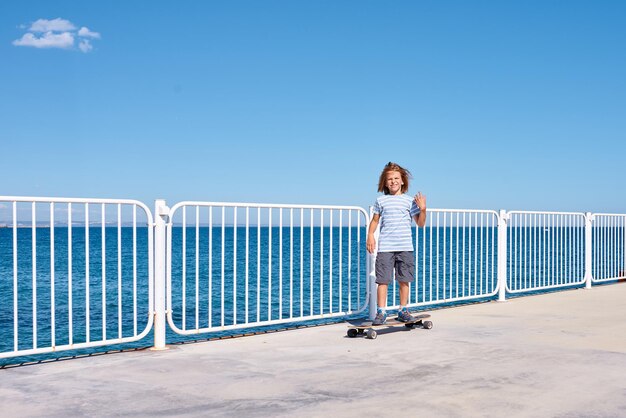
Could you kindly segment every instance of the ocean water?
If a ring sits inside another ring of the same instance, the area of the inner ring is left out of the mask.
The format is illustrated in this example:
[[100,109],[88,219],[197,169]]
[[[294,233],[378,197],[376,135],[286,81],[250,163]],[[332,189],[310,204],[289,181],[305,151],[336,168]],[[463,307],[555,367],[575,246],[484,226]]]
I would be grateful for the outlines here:
[[[180,329],[189,329],[332,314],[339,312],[357,312],[366,305],[366,229],[354,227],[203,227],[171,228],[171,280],[169,287],[173,323]],[[149,321],[149,244],[147,227],[94,227],[18,228],[15,237],[12,228],[0,228],[0,352],[37,347],[128,337],[142,333]],[[416,283],[412,285],[410,302],[425,304],[453,303],[458,298],[487,296],[495,291],[497,280],[497,233],[494,227],[428,227],[416,230]],[[507,247],[509,285],[514,289],[532,288],[541,285],[577,282],[583,252],[575,251],[558,236],[579,237],[580,230],[557,228],[523,228],[512,234]],[[397,289],[392,285],[388,304],[397,304]],[[187,339],[168,331],[168,343]],[[150,346],[151,335],[135,345]],[[550,259],[554,262],[536,262]]]

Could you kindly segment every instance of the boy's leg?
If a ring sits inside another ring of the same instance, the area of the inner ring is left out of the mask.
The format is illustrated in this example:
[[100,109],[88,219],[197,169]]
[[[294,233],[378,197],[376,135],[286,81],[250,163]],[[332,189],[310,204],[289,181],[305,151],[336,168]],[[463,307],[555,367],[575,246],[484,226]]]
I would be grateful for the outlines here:
[[401,307],[405,307],[408,303],[409,293],[409,283],[407,282],[399,282],[400,289],[400,305]]
[[[379,309],[383,309],[384,310],[386,308],[387,300],[388,284],[378,284],[377,289],[377,304]],[[407,295],[408,297],[408,292]]]
[[398,261],[396,265],[397,269],[396,276],[398,280],[400,289],[400,309],[398,313],[398,320],[405,322],[409,322],[412,318],[406,307],[409,299],[409,291],[410,287],[409,283],[415,280],[413,252],[406,251],[398,254]]

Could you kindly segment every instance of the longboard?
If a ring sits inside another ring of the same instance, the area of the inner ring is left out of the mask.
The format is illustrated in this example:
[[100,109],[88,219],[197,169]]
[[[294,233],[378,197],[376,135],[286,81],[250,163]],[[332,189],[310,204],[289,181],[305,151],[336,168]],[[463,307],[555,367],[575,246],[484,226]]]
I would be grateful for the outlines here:
[[365,334],[367,339],[375,339],[377,335],[376,329],[383,327],[393,327],[402,325],[410,329],[414,328],[416,326],[420,326],[425,329],[431,329],[433,325],[432,321],[424,320],[432,316],[429,314],[418,314],[416,315],[412,315],[412,320],[405,322],[400,321],[394,318],[388,318],[384,324],[374,325],[372,321],[365,321],[358,323],[353,323],[348,326],[347,335],[348,337],[353,338],[359,335]]

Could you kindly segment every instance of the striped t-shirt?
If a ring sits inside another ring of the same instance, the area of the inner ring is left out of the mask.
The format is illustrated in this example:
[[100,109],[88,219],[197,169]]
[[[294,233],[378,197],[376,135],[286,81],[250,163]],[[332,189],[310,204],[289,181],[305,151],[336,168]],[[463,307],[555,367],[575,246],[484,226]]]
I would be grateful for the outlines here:
[[382,195],[377,198],[373,208],[373,212],[380,215],[380,233],[378,243],[378,252],[413,251],[411,224],[411,219],[421,211],[414,201],[412,197],[406,194],[401,195]]

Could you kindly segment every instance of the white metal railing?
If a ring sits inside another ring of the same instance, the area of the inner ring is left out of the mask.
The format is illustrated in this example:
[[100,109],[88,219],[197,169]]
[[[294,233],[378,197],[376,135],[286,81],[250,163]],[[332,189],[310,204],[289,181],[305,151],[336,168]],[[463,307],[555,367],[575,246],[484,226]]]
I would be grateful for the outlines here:
[[[423,228],[415,227],[413,232],[414,240],[416,281],[410,285],[409,306],[415,307],[491,297],[497,293],[497,251],[498,213],[490,210],[429,209],[426,224]],[[394,280],[388,296],[388,306],[393,309],[399,307],[399,298]]]
[[143,203],[131,200],[50,198],[0,196],[0,358],[84,348],[135,341],[144,337],[152,328],[152,293],[153,233],[151,212]]
[[[134,200],[49,198],[0,196],[0,358],[134,342],[154,331],[154,348],[165,348],[167,323],[174,332],[185,335],[339,317],[376,310],[374,256],[367,253],[365,244],[370,217],[364,209],[352,206],[280,205],[252,203],[182,202],[168,208],[162,199],[155,202],[154,216],[144,204]],[[411,286],[409,306],[422,307],[468,300],[506,299],[507,294],[526,293],[626,279],[626,215],[556,212],[429,209],[426,226],[414,229],[416,280]],[[399,303],[396,282],[390,287],[388,306],[393,309]]]
[[368,269],[365,245],[368,216],[362,208],[347,206],[281,205],[249,203],[197,202],[181,202],[170,208],[167,229],[168,244],[167,285],[167,317],[170,327],[177,333],[188,334],[344,316],[365,310],[368,303]]
[[598,213],[593,215],[593,228],[591,233],[592,241],[592,256],[591,258],[593,282],[604,282],[618,279],[626,279],[626,215],[622,214],[602,214]]
[[507,291],[511,293],[516,293],[549,289],[582,284],[585,280],[585,231],[586,219],[584,213],[520,211],[512,211],[507,213],[508,220],[507,238],[508,236]]

